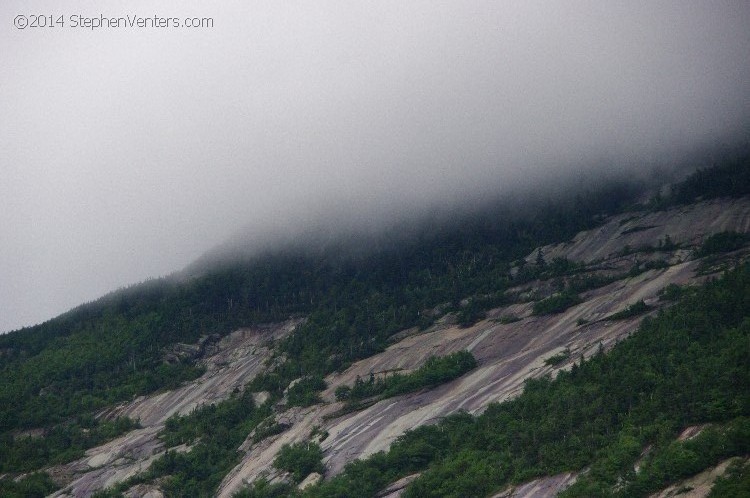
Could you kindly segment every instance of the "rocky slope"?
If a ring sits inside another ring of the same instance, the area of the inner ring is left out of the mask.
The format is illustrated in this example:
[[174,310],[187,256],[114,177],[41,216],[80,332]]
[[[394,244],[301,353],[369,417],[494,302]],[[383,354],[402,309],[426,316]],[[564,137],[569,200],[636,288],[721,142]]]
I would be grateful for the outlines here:
[[[321,441],[327,477],[340,472],[347,462],[387,449],[394,439],[409,429],[432,422],[459,410],[479,413],[490,404],[518,394],[525,379],[545,375],[570,366],[576,359],[610,347],[635,330],[642,316],[618,320],[608,318],[642,299],[652,313],[668,303],[658,296],[667,285],[696,283],[712,272],[703,261],[694,258],[693,251],[708,235],[727,230],[750,233],[750,198],[704,202],[660,212],[637,212],[614,216],[599,228],[580,233],[569,242],[540,248],[546,262],[562,257],[585,265],[577,275],[611,276],[611,284],[581,293],[582,302],[556,315],[533,316],[531,303],[554,292],[555,281],[535,282],[511,290],[517,302],[489,312],[486,318],[466,329],[454,324],[450,314],[426,331],[409,330],[401,333],[385,351],[351,365],[346,371],[328,376],[322,404],[302,409],[279,409],[275,418],[289,427],[283,432],[254,444],[249,440],[241,446],[242,460],[223,480],[218,495],[226,498],[261,475],[273,479],[285,478],[271,464],[283,444],[310,440],[312,432],[329,434]],[[165,451],[157,436],[167,418],[175,413],[184,414],[203,404],[219,401],[263,371],[270,356],[270,343],[290,333],[299,321],[292,321],[267,327],[238,331],[205,349],[197,360],[207,367],[206,374],[176,390],[138,399],[102,414],[106,417],[124,415],[139,419],[143,427],[88,452],[86,458],[49,470],[65,486],[56,496],[84,496],[135,475]],[[343,404],[335,400],[334,390],[341,385],[351,385],[356,378],[392,371],[410,371],[422,365],[431,356],[440,356],[463,349],[473,352],[479,367],[460,378],[435,388],[384,400],[359,411],[336,417]],[[568,485],[575,476],[566,474],[529,483],[498,496],[547,496]],[[129,490],[131,496],[156,496],[159,489],[142,487]],[[398,496],[404,484],[394,483],[386,496]],[[535,265],[540,251],[535,249],[526,259],[528,265]],[[744,258],[746,249],[730,254],[733,259]],[[554,356],[565,358],[556,363],[545,361]],[[643,265],[649,261],[659,261],[647,270]],[[661,244],[666,250],[654,250]]]
[[[100,414],[105,417],[127,416],[139,420],[142,427],[103,445],[89,450],[85,458],[48,470],[53,477],[68,485],[52,496],[86,496],[126,479],[147,468],[150,463],[163,455],[165,448],[157,436],[170,416],[177,414],[183,415],[202,405],[217,402],[227,398],[237,388],[241,388],[247,381],[265,368],[265,363],[270,357],[270,348],[273,342],[291,333],[298,324],[300,320],[291,320],[287,322],[266,327],[239,330],[224,338],[215,345],[214,351],[198,361],[206,366],[206,373],[199,378],[175,390],[136,399]],[[179,452],[188,448],[177,448]]]

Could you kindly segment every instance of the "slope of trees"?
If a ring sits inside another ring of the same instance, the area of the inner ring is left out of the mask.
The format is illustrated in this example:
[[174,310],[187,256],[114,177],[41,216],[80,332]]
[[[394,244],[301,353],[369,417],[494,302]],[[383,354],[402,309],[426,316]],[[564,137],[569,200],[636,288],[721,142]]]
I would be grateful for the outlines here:
[[[492,405],[479,417],[460,414],[446,418],[436,426],[419,428],[404,435],[388,451],[348,465],[343,474],[303,493],[314,497],[373,496],[390,482],[417,471],[423,474],[409,488],[404,496],[484,496],[510,483],[521,483],[534,477],[590,467],[590,472],[568,491],[567,496],[612,496],[616,483],[623,496],[642,496],[731,455],[743,455],[750,451],[750,368],[747,345],[750,340],[750,265],[745,265],[683,297],[678,304],[654,318],[646,318],[637,332],[608,353],[577,362],[570,372],[560,372],[554,381],[548,378],[527,381],[523,394],[510,402]],[[679,431],[689,425],[713,422],[718,427],[687,445],[672,442]],[[648,444],[654,448],[642,474],[633,473],[633,465]]]
[[138,427],[137,423],[127,418],[120,418],[110,421],[99,421],[89,416],[82,416],[73,421],[50,428],[41,435],[35,436],[15,436],[6,433],[0,437],[0,472],[27,472],[50,464],[61,463],[83,457],[86,449],[96,446],[106,441],[128,432]]
[[748,240],[748,236],[745,234],[739,233],[732,231],[719,232],[708,237],[697,251],[697,255],[700,257],[706,256],[718,253],[730,252],[741,248]]
[[7,476],[0,478],[0,495],[6,498],[42,498],[54,492],[58,487],[50,478],[46,473],[35,473],[25,476],[17,481]]
[[176,342],[194,342],[202,335],[213,333],[225,334],[238,327],[278,320],[302,314],[309,317],[306,325],[282,346],[290,359],[281,374],[286,382],[298,377],[329,372],[382,349],[390,335],[406,327],[430,323],[421,312],[444,302],[459,310],[458,301],[470,295],[496,293],[509,283],[509,262],[527,253],[536,245],[565,238],[598,222],[594,216],[630,202],[634,188],[615,184],[576,199],[543,206],[534,214],[520,218],[494,212],[428,228],[405,244],[378,252],[342,256],[333,248],[313,253],[292,251],[269,253],[218,267],[190,279],[167,278],[154,280],[111,294],[43,324],[0,336],[0,373],[5,381],[0,386],[0,433],[64,422],[70,416],[91,412],[121,400],[173,386],[202,373],[190,363],[166,365],[161,358],[165,347]]
[[750,495],[750,466],[747,461],[737,460],[731,464],[725,475],[717,479],[709,494],[709,498],[742,498]]
[[315,443],[307,443],[302,442],[291,445],[287,444],[283,446],[277,455],[274,461],[274,466],[279,469],[292,473],[292,478],[295,482],[299,483],[309,474],[313,472],[323,473],[324,469],[322,462],[323,453],[319,445]]
[[[97,498],[119,497],[131,487],[137,484],[159,480],[160,486],[168,496],[212,496],[223,478],[241,458],[237,450],[250,432],[271,416],[273,399],[259,406],[254,403],[252,393],[246,390],[240,393],[235,393],[227,400],[198,408],[187,416],[174,416],[167,420],[165,429],[159,436],[168,448],[165,455],[153,463],[146,471],[97,494]],[[181,444],[191,445],[190,452],[178,452],[171,448]]]
[[[213,333],[226,334],[239,327],[304,315],[307,322],[278,347],[286,361],[259,381],[279,399],[293,379],[309,379],[290,398],[295,404],[313,403],[323,375],[384,349],[391,334],[412,326],[429,326],[435,307],[457,313],[466,324],[480,317],[484,307],[497,305],[507,287],[558,270],[562,262],[545,263],[544,268],[524,268],[512,278],[510,264],[539,245],[566,240],[579,231],[596,226],[606,213],[615,213],[631,204],[639,190],[634,184],[615,183],[593,190],[537,205],[520,214],[500,207],[446,222],[426,224],[410,238],[398,244],[375,251],[360,250],[342,255],[336,244],[313,251],[291,250],[270,252],[216,266],[195,275],[153,280],[119,291],[79,307],[43,324],[0,336],[0,437],[12,438],[25,429],[67,427],[79,416],[95,414],[103,407],[143,394],[171,388],[204,372],[192,362],[164,363],[164,349],[177,342],[194,343],[200,336]],[[49,462],[73,457],[73,453],[66,454],[50,440],[46,441]],[[13,443],[0,456],[2,468],[21,457]],[[688,178],[681,199],[701,194],[701,185]],[[719,173],[744,179],[746,164],[728,167]]]
[[698,199],[712,199],[720,197],[738,197],[750,194],[750,154],[746,146],[745,150],[738,151],[732,154],[728,154],[708,167],[701,168],[673,187],[667,196],[658,196],[651,201],[652,206],[657,209],[663,209],[670,206],[691,203]]

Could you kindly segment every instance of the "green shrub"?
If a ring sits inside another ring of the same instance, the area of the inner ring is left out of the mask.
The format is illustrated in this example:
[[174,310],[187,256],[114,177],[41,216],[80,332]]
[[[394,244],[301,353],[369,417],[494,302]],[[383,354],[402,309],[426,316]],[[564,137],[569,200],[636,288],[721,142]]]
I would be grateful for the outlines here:
[[285,483],[271,483],[263,477],[254,481],[250,487],[241,490],[233,495],[233,498],[287,498],[295,496],[300,496],[295,486]]
[[739,249],[748,241],[748,235],[731,231],[724,231],[710,236],[705,240],[697,252],[698,257],[703,257],[713,254],[729,252]]
[[324,473],[324,467],[322,463],[323,452],[318,444],[310,442],[301,442],[290,445],[286,444],[281,448],[274,461],[274,465],[276,468],[290,472],[295,482],[301,482],[308,475],[313,472]]
[[635,303],[630,305],[625,309],[611,315],[606,319],[613,320],[617,320],[626,319],[643,314],[649,311],[650,307],[642,300],[640,300]]
[[501,316],[496,320],[496,321],[502,324],[508,324],[517,322],[521,320],[521,318],[517,316],[513,315],[506,314]]
[[570,350],[566,349],[560,353],[548,358],[544,361],[544,364],[550,366],[554,366],[559,364],[565,361],[570,358]]
[[668,262],[664,260],[660,259],[656,259],[658,260],[654,260],[645,262],[644,267],[645,270],[658,269],[662,269],[667,268],[670,266]]
[[537,302],[533,306],[533,315],[542,315],[560,313],[569,308],[582,302],[582,299],[576,294],[567,291],[565,292],[559,293]]
[[605,286],[621,278],[617,276],[608,276],[593,274],[589,275],[581,275],[573,277],[568,280],[568,291],[572,293],[579,293]]
[[309,406],[321,402],[318,393],[328,387],[321,376],[309,376],[303,378],[292,386],[287,393],[287,404],[290,406]]
[[676,284],[669,284],[660,291],[659,296],[661,300],[668,301],[675,301],[679,299],[684,293],[685,289]]

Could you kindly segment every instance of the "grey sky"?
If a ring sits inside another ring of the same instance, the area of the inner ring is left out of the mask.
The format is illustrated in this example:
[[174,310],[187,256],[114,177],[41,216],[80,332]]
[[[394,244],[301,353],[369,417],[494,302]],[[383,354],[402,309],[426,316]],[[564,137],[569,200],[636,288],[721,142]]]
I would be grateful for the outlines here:
[[[0,331],[36,323],[125,284],[176,271],[245,225],[255,230],[291,230],[332,210],[362,222],[393,214],[419,212],[431,203],[473,199],[561,169],[598,161],[609,167],[631,167],[668,158],[695,145],[747,136],[750,113],[750,6],[749,2],[461,1],[151,1],[4,1],[0,7]],[[70,27],[71,14],[92,17],[212,17],[214,28],[114,28],[93,30]],[[64,15],[65,27],[15,29],[12,22],[18,14]]]

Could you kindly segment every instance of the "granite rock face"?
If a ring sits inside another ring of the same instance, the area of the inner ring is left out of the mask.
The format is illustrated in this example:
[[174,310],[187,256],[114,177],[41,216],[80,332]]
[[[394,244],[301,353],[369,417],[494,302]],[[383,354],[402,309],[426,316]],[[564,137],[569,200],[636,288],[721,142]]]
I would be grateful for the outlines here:
[[[428,331],[406,330],[396,335],[387,350],[353,364],[345,371],[329,375],[320,405],[287,409],[279,404],[276,419],[285,430],[255,443],[250,436],[241,446],[242,460],[222,481],[217,495],[228,498],[261,475],[272,481],[285,478],[271,464],[282,445],[311,439],[313,432],[328,434],[319,441],[324,453],[325,475],[310,477],[310,481],[335,475],[349,462],[386,449],[403,432],[461,410],[478,415],[490,404],[518,395],[525,380],[569,368],[578,358],[609,348],[635,330],[643,315],[615,321],[607,318],[642,300],[652,313],[670,303],[659,298],[661,290],[671,284],[683,285],[700,282],[707,277],[693,251],[709,235],[723,231],[750,232],[750,198],[702,202],[659,212],[635,212],[615,216],[596,229],[579,233],[569,242],[541,247],[545,259],[564,258],[584,264],[582,274],[614,277],[608,285],[581,293],[582,302],[558,314],[533,316],[531,302],[520,302],[489,311],[487,318],[467,328],[458,327],[450,315],[441,317]],[[165,354],[165,361],[187,358],[206,366],[206,374],[176,390],[139,398],[101,413],[103,417],[127,416],[139,420],[143,427],[88,452],[86,458],[48,470],[64,487],[55,496],[85,496],[123,480],[147,467],[165,451],[157,436],[167,419],[175,413],[186,414],[203,404],[221,401],[267,368],[273,342],[289,335],[302,321],[298,319],[268,326],[239,330],[222,339],[208,336],[195,345],[177,345]],[[441,356],[465,349],[475,356],[479,366],[460,378],[431,389],[382,400],[362,410],[335,417],[343,405],[333,396],[337,387],[352,384],[356,378],[396,371],[407,372],[420,367],[431,356]],[[505,491],[497,496],[549,496],[575,481],[574,473],[544,478]],[[544,297],[554,291],[549,282],[533,282],[509,291],[518,296]],[[128,496],[160,496],[158,486],[138,486],[128,491]],[[384,489],[384,496],[399,496],[413,475]],[[638,252],[641,247],[662,245],[666,239],[680,246],[659,252]],[[635,264],[658,259],[660,266],[627,275]],[[736,260],[748,257],[747,247],[727,256]],[[528,265],[536,264],[540,247],[525,257]],[[554,364],[545,361],[555,355],[564,359]],[[258,392],[258,399],[268,395]]]

